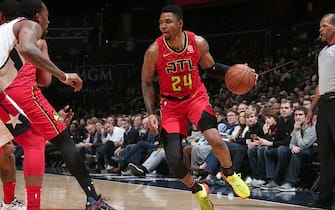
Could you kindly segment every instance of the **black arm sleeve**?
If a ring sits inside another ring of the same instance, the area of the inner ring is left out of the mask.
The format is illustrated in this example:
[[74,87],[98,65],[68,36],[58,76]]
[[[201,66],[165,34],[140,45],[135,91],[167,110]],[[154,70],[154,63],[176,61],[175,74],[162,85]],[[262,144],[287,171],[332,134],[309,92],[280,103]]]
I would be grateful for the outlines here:
[[215,63],[212,67],[204,69],[206,71],[207,75],[212,76],[216,76],[223,77],[227,71],[231,66],[226,65],[221,63]]

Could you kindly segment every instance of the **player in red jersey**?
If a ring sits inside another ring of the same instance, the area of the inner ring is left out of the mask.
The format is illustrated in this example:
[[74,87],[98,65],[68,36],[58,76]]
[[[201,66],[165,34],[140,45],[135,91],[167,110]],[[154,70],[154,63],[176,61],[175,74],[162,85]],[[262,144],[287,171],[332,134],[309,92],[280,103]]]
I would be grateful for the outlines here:
[[[45,142],[49,140],[60,149],[67,167],[77,180],[87,195],[87,200],[86,209],[91,210],[105,209],[109,210],[113,210],[96,192],[94,186],[79,152],[76,148],[67,131],[61,116],[57,113],[44,97],[37,85],[37,81],[46,85],[50,82],[51,77],[50,72],[64,83],[72,87],[78,92],[82,86],[82,82],[79,76],[74,73],[64,73],[49,60],[46,51],[46,43],[38,39],[47,31],[48,25],[48,10],[45,4],[39,0],[21,0],[20,4],[22,15],[31,20],[21,18],[12,20],[6,23],[0,30],[9,36],[4,36],[1,43],[5,43],[4,48],[0,49],[0,62],[1,70],[8,75],[1,75],[4,79],[0,85],[0,118],[4,121],[15,137],[14,140],[24,148],[24,173],[26,185],[27,205],[27,210],[36,210],[40,209],[40,200],[41,188],[44,171],[44,156]],[[19,46],[16,51],[15,46]]]
[[[3,196],[3,200],[1,203],[1,210],[5,210],[9,209],[16,210],[25,210],[27,206],[25,206],[15,198],[16,176],[15,156],[14,155],[15,148],[13,144],[10,140],[14,138],[7,128],[4,123],[0,119],[0,144],[4,146],[0,146],[0,176],[2,183]],[[16,10],[18,3],[15,1],[8,1],[0,3],[0,25],[6,23],[10,19],[17,16],[17,10]],[[8,144],[4,142],[9,141]]]
[[[15,198],[16,175],[15,158],[13,153],[15,149],[12,142],[9,142],[1,147],[0,148],[0,174],[1,180],[3,184],[3,193],[4,197],[0,210],[25,210],[27,206],[25,206]],[[0,3],[0,25],[8,22],[17,16],[18,1],[7,0]],[[5,141],[14,139],[14,137],[0,120],[0,144],[2,145]],[[42,71],[39,77],[41,82],[38,84],[42,84],[46,85],[46,80],[50,81],[50,73],[46,74]],[[44,40],[39,40],[37,43],[38,48],[45,52],[46,44]],[[72,117],[71,112],[67,114],[63,110],[59,113],[64,119],[67,117]],[[16,55],[12,52],[9,56],[7,63],[15,60]],[[0,70],[4,70],[8,68],[3,66]],[[18,123],[17,129],[20,130],[20,123]]]
[[215,63],[209,51],[209,47],[207,41],[202,37],[188,31],[183,31],[183,14],[181,9],[174,5],[167,5],[161,11],[159,22],[159,28],[162,34],[158,39],[149,46],[144,56],[144,62],[142,68],[142,91],[147,111],[149,115],[149,127],[152,133],[158,133],[158,120],[154,111],[155,109],[153,80],[155,72],[158,74],[160,91],[161,127],[160,135],[163,140],[168,164],[170,168],[195,195],[199,202],[202,210],[210,210],[214,208],[208,197],[208,192],[207,187],[203,184],[198,184],[191,175],[183,163],[181,140],[187,136],[187,125],[188,120],[199,128],[212,147],[222,166],[222,170],[228,182],[232,187],[236,194],[243,198],[250,197],[250,191],[248,187],[233,170],[229,151],[226,145],[222,140],[217,129],[217,121],[213,110],[210,104],[206,89],[200,78],[198,65],[207,70],[223,73],[230,67],[219,63]]

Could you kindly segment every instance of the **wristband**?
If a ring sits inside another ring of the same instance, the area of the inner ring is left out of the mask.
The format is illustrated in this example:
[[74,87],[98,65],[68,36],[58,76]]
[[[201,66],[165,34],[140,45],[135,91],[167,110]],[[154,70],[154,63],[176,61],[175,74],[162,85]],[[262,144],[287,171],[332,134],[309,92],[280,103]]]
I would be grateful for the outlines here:
[[65,77],[65,80],[62,81],[64,82],[68,81],[69,77],[70,76],[66,73],[64,73]]

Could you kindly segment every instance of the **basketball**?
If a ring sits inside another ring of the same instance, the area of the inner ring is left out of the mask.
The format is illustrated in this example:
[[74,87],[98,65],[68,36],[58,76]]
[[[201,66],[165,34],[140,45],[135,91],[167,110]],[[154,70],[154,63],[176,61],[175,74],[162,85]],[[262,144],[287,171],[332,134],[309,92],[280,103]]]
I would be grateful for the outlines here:
[[229,91],[233,92],[232,93],[240,95],[248,93],[254,86],[256,81],[256,78],[255,73],[251,68],[246,65],[240,64],[235,64],[228,69],[225,75],[225,85]]

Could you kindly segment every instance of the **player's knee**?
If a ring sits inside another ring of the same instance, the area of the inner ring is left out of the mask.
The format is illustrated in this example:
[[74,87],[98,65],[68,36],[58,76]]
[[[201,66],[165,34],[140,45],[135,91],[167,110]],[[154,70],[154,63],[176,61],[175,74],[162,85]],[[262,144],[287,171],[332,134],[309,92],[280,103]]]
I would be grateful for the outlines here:
[[212,139],[209,141],[208,142],[211,146],[213,148],[219,148],[226,147],[226,146],[225,142],[220,139],[215,138],[213,139]]
[[2,147],[1,146],[2,153],[0,154],[4,156],[8,156],[12,154],[13,154],[13,153],[15,149],[15,147],[13,143],[10,142],[6,144]]
[[183,161],[183,151],[181,148],[181,134],[179,133],[169,133],[164,129],[162,129],[161,135],[161,139],[164,143],[164,146],[166,150],[166,157],[168,165],[171,171],[175,173],[175,174],[178,178],[182,178],[185,177],[188,172],[188,171]]
[[201,118],[198,123],[198,127],[202,132],[209,129],[213,128],[217,128],[217,121],[216,117],[212,115],[205,111],[203,111]]
[[3,170],[13,170],[11,169],[15,168],[15,157],[13,153],[12,154],[4,156],[1,156],[0,167]]
[[193,146],[185,146],[183,149],[183,155],[185,156],[189,156],[191,153]]

